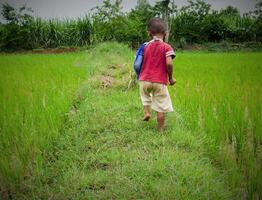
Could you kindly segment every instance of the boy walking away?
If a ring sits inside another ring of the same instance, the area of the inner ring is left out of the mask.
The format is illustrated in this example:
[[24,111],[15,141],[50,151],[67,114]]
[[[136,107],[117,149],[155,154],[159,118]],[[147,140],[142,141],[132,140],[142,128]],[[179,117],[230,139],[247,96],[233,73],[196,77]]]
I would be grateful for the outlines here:
[[158,125],[157,127],[160,132],[163,132],[164,126],[165,117],[165,113],[173,111],[172,103],[167,87],[168,84],[173,85],[177,82],[175,80],[173,77],[173,66],[172,59],[175,58],[175,54],[171,46],[163,41],[165,37],[166,33],[166,24],[162,19],[158,18],[152,18],[148,24],[148,32],[152,40],[147,43],[144,48],[143,57],[143,61],[140,73],[139,74],[139,78],[140,92],[142,103],[144,107],[144,116],[143,120],[148,121],[151,116],[151,108],[157,112],[157,121]]

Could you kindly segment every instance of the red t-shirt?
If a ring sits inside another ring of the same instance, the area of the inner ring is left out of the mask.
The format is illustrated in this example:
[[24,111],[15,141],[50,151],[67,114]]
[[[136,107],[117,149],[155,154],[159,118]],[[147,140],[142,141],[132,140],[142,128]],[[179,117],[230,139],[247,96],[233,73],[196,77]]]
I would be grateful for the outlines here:
[[143,62],[141,70],[139,77],[139,80],[144,81],[160,83],[168,85],[168,78],[166,64],[166,57],[169,56],[175,57],[175,54],[171,46],[168,44],[159,40],[154,40],[152,41],[151,41],[145,46],[144,51]]

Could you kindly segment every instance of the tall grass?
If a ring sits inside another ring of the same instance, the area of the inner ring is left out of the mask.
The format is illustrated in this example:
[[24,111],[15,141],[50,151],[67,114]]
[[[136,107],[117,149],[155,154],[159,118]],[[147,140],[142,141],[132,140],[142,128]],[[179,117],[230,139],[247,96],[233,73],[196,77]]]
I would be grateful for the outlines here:
[[56,19],[44,20],[40,18],[35,18],[29,25],[31,41],[35,49],[36,48],[52,48],[64,46],[83,46],[90,45],[91,41],[92,26],[89,18],[87,16],[74,20],[70,19],[60,20]]
[[210,54],[202,53],[181,53],[178,57],[175,63],[175,73],[178,80],[178,84],[175,93],[175,107],[185,120],[188,127],[198,135],[202,135],[212,142],[207,147],[210,151],[210,155],[227,169],[229,174],[231,174],[231,185],[240,188],[250,198],[256,198],[259,193],[261,197],[262,178],[261,158],[262,154],[261,150],[262,138],[262,94],[262,82],[260,76],[262,72],[261,59],[261,53],[214,53]]
[[[0,93],[0,108],[4,111],[0,113],[1,153],[0,167],[1,177],[8,186],[18,193],[13,196],[36,199],[53,199],[120,198],[147,198],[206,199],[239,199],[243,198],[256,199],[261,198],[262,174],[261,168],[262,153],[261,149],[262,137],[262,108],[261,53],[178,53],[174,62],[177,85],[169,88],[175,111],[167,116],[167,130],[164,135],[160,135],[155,131],[156,123],[154,114],[150,123],[141,123],[142,107],[137,86],[127,91],[129,72],[132,68],[133,52],[124,45],[113,43],[107,43],[90,50],[86,56],[82,53],[59,55],[11,55],[1,56]],[[76,110],[69,114],[63,122],[63,116],[69,110],[72,97],[85,75],[85,69],[72,67],[72,65],[82,66],[84,61],[89,77],[79,90],[81,98],[72,102]],[[104,81],[109,82],[109,87],[104,87]]]
[[23,25],[11,24],[5,24],[0,26],[0,50],[16,50],[27,49],[50,48],[64,47],[89,46],[92,42],[92,31],[93,33],[91,22],[88,16],[83,16],[85,17],[74,19],[65,19],[61,20],[59,19],[54,19],[44,20],[40,18],[33,18],[28,22]]
[[8,184],[4,187],[19,188],[23,190],[26,186],[28,178],[38,173],[42,173],[40,168],[44,152],[49,151],[53,141],[57,136],[63,122],[64,114],[69,111],[71,102],[76,89],[85,77],[86,72],[85,68],[74,67],[74,64],[77,58],[84,55],[78,54],[66,54],[64,55],[0,55],[0,108],[1,112],[0,117],[0,174],[1,184]]

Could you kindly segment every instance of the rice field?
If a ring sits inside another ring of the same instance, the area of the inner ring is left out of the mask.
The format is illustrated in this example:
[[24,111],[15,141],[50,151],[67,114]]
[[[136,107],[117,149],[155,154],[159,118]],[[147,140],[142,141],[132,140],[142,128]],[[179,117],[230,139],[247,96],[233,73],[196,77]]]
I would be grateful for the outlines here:
[[169,88],[175,112],[167,115],[166,130],[162,136],[156,132],[156,120],[154,114],[152,120],[147,123],[141,121],[143,112],[137,85],[127,89],[131,71],[134,52],[124,45],[115,43],[104,43],[86,52],[59,54],[50,54],[0,55],[0,186],[2,199],[157,199],[258,199],[262,197],[262,103],[262,63],[262,53],[240,52],[230,53],[178,52],[174,64],[174,74],[177,80],[177,85]]
[[7,184],[11,183],[15,185],[20,183],[24,177],[31,176],[33,172],[31,168],[41,162],[41,156],[45,151],[49,151],[52,145],[52,141],[58,134],[64,119],[64,114],[69,110],[71,102],[79,85],[86,77],[86,69],[72,66],[75,61],[82,54],[48,55],[13,55],[0,55],[0,108],[1,112],[0,117],[0,131],[1,135],[0,146],[1,151],[0,160],[1,182]]
[[261,158],[262,153],[261,149],[262,133],[262,84],[261,77],[262,71],[261,58],[261,53],[214,53],[210,54],[206,53],[186,53],[181,55],[177,62],[176,74],[180,83],[174,91],[176,97],[174,103],[182,117],[186,122],[187,126],[197,134],[207,137],[212,141],[213,145],[208,146],[211,156],[234,174],[242,173],[243,177],[233,176],[229,183],[232,185],[241,185],[242,188],[246,188],[246,192],[251,199],[256,199],[254,192],[258,193],[262,191],[261,172]]

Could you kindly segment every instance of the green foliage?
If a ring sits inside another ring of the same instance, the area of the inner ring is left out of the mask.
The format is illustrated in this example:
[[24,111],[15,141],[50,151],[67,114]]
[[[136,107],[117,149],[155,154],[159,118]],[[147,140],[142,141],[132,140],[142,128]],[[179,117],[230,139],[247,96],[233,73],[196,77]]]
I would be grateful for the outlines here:
[[141,43],[146,41],[147,40],[148,40],[147,26],[147,22],[153,17],[155,16],[155,12],[154,9],[147,1],[143,2],[141,0],[140,4],[139,1],[136,8],[131,10],[131,11],[128,15],[128,20],[133,27],[131,30],[132,30],[131,34],[132,40],[130,41],[132,46],[132,47],[136,47],[140,45]]
[[114,39],[118,38],[116,34],[118,30],[123,30],[125,17],[124,17],[120,6],[122,1],[120,0],[116,0],[114,4],[111,4],[110,0],[104,0],[102,6],[100,7],[96,7],[92,9],[92,18],[94,33],[94,40],[95,42],[99,42],[111,40],[116,40]]
[[231,7],[233,6],[230,6],[226,7],[227,8],[221,10],[220,13],[221,15],[229,17],[230,16],[234,17],[235,16],[240,16],[240,14],[237,8]]
[[33,12],[30,8],[28,8],[24,5],[18,9],[16,9],[10,5],[6,3],[2,5],[2,8],[1,13],[4,18],[7,22],[8,23],[17,24],[21,26],[26,24],[30,22],[31,21],[33,17],[29,14]]
[[214,12],[214,13],[211,14],[204,18],[202,26],[203,26],[202,32],[204,41],[212,41],[217,42],[222,40],[225,39],[225,33],[227,29],[227,28],[223,20],[223,19],[220,18],[218,14]]
[[255,15],[254,31],[256,36],[257,41],[262,41],[262,1],[260,1],[256,4],[256,8],[253,14]]
[[0,39],[0,49],[9,50],[30,49],[32,49],[32,45],[30,39],[29,40],[30,31],[29,27],[32,22],[33,18],[29,13],[33,11],[23,6],[19,9],[18,10],[12,7],[8,4],[3,4],[2,7],[2,12],[1,12],[3,16],[7,22],[6,24],[0,25],[1,26],[0,33],[1,38]]
[[188,5],[184,6],[179,10],[175,4],[175,1],[159,1],[153,6],[149,4],[147,0],[138,0],[136,7],[129,12],[124,13],[121,6],[122,0],[117,0],[112,2],[109,0],[104,0],[102,5],[91,10],[90,15],[75,19],[64,19],[66,20],[54,19],[44,20],[40,18],[31,17],[32,10],[23,6],[17,10],[8,4],[2,4],[2,15],[6,20],[6,24],[0,24],[0,50],[8,51],[13,50],[41,48],[56,48],[62,46],[87,46],[105,41],[114,41],[123,42],[135,48],[149,39],[146,29],[149,19],[157,16],[165,19],[168,23],[169,34],[167,36],[169,42],[177,47],[181,47],[187,44],[214,42],[219,42],[223,40],[229,41],[237,43],[254,41],[258,42],[262,41],[262,31],[261,2],[257,4],[254,12],[248,14],[240,15],[238,9],[230,6],[219,11],[211,10],[211,6],[203,0],[188,1]]
[[262,16],[262,1],[260,0],[260,2],[259,0],[255,6],[255,9],[253,13],[257,18],[261,18]]

